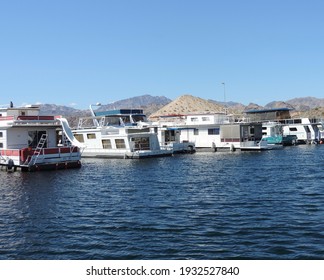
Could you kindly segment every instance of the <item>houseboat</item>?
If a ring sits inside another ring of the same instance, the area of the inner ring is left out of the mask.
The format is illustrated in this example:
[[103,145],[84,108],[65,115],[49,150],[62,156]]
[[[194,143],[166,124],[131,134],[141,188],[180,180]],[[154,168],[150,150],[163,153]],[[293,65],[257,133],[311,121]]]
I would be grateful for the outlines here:
[[283,136],[295,136],[297,144],[319,144],[322,139],[323,124],[319,120],[315,119],[305,118],[296,118],[292,119],[280,120],[280,122],[283,126]]
[[172,149],[162,148],[159,142],[156,132],[152,131],[153,128],[146,121],[146,117],[141,109],[124,109],[96,112],[90,107],[91,117],[84,117],[79,119],[78,127],[72,131],[75,138],[85,146],[82,155],[84,157],[119,158],[143,158],[154,157],[171,156],[173,153]]
[[193,114],[169,118],[161,117],[159,121],[161,127],[166,127],[170,130],[175,130],[179,135],[180,142],[193,142],[197,151],[206,151],[210,150],[215,151],[219,149],[232,150],[266,150],[271,149],[274,147],[268,144],[266,140],[262,139],[262,124],[258,123],[252,123],[237,119],[233,116],[228,115],[224,113],[217,113],[213,114]]
[[263,139],[267,141],[269,143],[267,144],[278,145],[287,146],[296,144],[297,139],[296,135],[284,135],[283,130],[283,126],[280,122],[268,121],[266,122],[262,122],[262,131]]
[[195,143],[191,141],[185,140],[181,140],[181,135],[182,129],[180,128],[161,126],[157,126],[157,132],[159,141],[162,148],[166,149],[170,149],[172,150],[174,154],[187,153],[191,154],[196,152],[196,150]]
[[9,171],[19,169],[23,171],[30,171],[56,169],[78,168],[82,165],[80,164],[81,154],[79,144],[72,134],[69,126],[67,120],[58,116],[46,116],[40,115],[40,106],[14,107],[11,102],[10,107],[0,108],[0,163],[1,169],[5,169]]
[[322,138],[323,124],[320,120],[316,119],[305,118],[291,118],[289,108],[272,108],[274,109],[251,110],[245,112],[248,118],[255,122],[263,122],[264,125],[275,122],[280,124],[282,127],[283,145],[299,144],[314,143],[319,143]]

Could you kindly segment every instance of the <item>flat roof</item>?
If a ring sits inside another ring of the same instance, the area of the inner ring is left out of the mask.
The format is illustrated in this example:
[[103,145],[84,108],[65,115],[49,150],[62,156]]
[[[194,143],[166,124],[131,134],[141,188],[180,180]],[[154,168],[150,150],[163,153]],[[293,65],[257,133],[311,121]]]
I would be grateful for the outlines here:
[[119,109],[115,110],[112,110],[99,112],[95,112],[95,115],[98,116],[104,116],[121,115],[139,114],[143,114],[143,110],[141,109]]
[[285,111],[289,111],[292,109],[286,108],[273,108],[269,109],[259,109],[261,110],[255,109],[246,111],[244,112],[250,114],[259,113],[266,113],[270,112]]

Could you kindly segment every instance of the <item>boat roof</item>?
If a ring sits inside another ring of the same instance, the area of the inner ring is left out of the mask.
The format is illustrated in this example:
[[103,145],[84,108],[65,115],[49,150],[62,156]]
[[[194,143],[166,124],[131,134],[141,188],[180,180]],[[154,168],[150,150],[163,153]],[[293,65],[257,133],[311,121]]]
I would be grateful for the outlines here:
[[258,113],[266,113],[270,112],[283,111],[289,111],[292,109],[286,108],[272,108],[268,109],[254,109],[246,111],[244,112],[249,114]]
[[143,110],[141,109],[118,109],[116,110],[111,110],[99,112],[95,112],[95,116],[109,116],[122,115],[139,114],[143,114]]

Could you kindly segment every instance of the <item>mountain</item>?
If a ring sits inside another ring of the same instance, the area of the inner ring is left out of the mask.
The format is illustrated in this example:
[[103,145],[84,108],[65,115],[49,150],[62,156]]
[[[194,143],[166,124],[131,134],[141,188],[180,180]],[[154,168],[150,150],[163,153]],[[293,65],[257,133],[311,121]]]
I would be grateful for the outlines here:
[[279,108],[284,108],[295,109],[295,108],[291,103],[282,101],[274,101],[269,103],[264,106],[266,109]]
[[[173,101],[163,96],[143,95],[117,101],[106,105],[101,105],[98,109],[98,111],[103,111],[112,109],[131,108],[141,108],[147,116],[155,117],[158,115],[197,113],[223,112],[225,106],[229,113],[239,114],[249,109],[280,108],[285,107],[294,109],[292,112],[294,116],[309,116],[324,118],[324,99],[309,97],[291,99],[286,101],[274,101],[267,104],[263,107],[257,104],[251,103],[246,106],[242,104],[234,102],[219,102],[212,100],[207,100],[189,95],[183,95]],[[40,106],[42,115],[61,115],[68,118],[70,125],[74,127],[77,125],[78,118],[82,116],[90,116],[89,110],[79,110],[74,108],[52,104],[42,104]]]
[[301,111],[318,108],[320,107],[324,107],[324,98],[306,97],[304,97],[300,98],[296,98],[285,101],[295,107],[296,110],[301,110]]
[[256,110],[260,110],[265,108],[257,104],[253,103],[249,103],[244,109],[243,111]]
[[151,115],[150,114],[150,118],[156,118],[160,116],[173,115],[194,114],[205,113],[224,112],[224,106],[219,104],[215,102],[211,102],[207,100],[197,97],[190,95],[182,95],[173,101]]
[[[144,95],[135,97],[121,100],[108,104],[101,105],[97,110],[99,111],[103,111],[115,109],[121,109],[138,108],[142,109],[147,116],[158,110],[165,105],[173,101],[163,96]],[[90,116],[90,112],[88,109],[84,110],[80,110],[70,107],[52,104],[40,104],[40,115],[61,115],[67,118],[71,127],[76,127],[78,123],[78,119],[81,117]]]
[[171,102],[172,100],[166,97],[162,96],[141,95],[143,96],[139,96],[121,100],[109,104],[103,105],[101,105],[98,109],[98,111],[103,111],[117,109],[130,109],[132,108],[143,109],[144,113],[148,116],[158,110],[165,105]]
[[71,107],[63,106],[52,104],[41,104],[40,107],[40,114],[43,115],[61,115],[66,117],[69,116],[75,115],[83,111],[81,110],[75,109]]
[[246,106],[240,103],[236,102],[228,101],[230,102],[222,102],[209,99],[206,101],[211,102],[220,105],[224,107],[229,108],[230,112],[235,114],[240,113],[244,111]]
[[141,95],[143,96],[139,96],[121,100],[109,104],[103,105],[99,108],[98,107],[98,111],[103,111],[120,108],[126,109],[135,108],[144,108],[142,109],[148,108],[151,106],[156,107],[160,107],[165,105],[171,102],[172,100],[162,96]]

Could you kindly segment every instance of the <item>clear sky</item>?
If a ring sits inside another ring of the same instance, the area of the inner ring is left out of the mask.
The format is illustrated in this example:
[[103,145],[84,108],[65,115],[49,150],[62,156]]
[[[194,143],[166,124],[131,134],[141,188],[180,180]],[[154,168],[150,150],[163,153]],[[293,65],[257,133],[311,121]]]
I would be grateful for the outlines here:
[[236,101],[247,105],[251,102],[263,105],[269,102],[309,96],[324,98],[324,1],[318,0],[145,0],[0,0],[0,104],[8,104],[11,99],[16,106],[24,104],[51,103],[85,109],[89,104],[99,102],[106,104],[114,101],[146,94],[174,99],[184,94],[189,94],[203,98],[224,101],[224,81],[226,101]]

